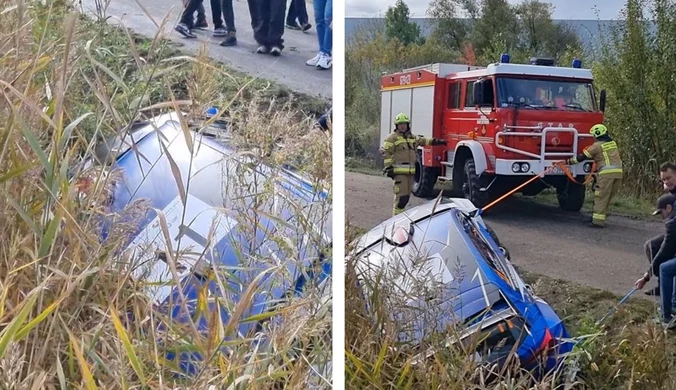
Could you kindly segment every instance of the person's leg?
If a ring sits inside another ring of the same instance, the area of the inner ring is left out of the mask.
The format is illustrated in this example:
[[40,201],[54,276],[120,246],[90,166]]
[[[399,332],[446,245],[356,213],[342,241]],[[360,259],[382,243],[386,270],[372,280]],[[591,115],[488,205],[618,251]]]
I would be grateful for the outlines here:
[[672,300],[674,284],[674,279],[676,276],[676,259],[673,259],[661,264],[659,272],[660,272],[661,286],[661,300],[662,319],[665,323],[671,321],[672,317],[671,310],[672,312]]
[[296,29],[298,28],[297,20],[298,16],[297,11],[297,3],[300,1],[295,0],[291,0],[288,6],[288,10],[286,16],[286,26],[287,28]]
[[269,0],[269,38],[269,43],[272,48],[272,55],[279,55],[284,47],[283,42],[284,42],[283,37],[285,26],[286,0]]
[[223,0],[221,5],[223,13],[225,28],[227,32],[225,39],[219,44],[222,46],[232,46],[237,44],[236,32],[234,12],[233,5],[233,0]]
[[606,216],[606,212],[610,199],[612,189],[613,179],[599,175],[597,186],[594,195],[594,199],[592,215],[592,224],[599,227],[605,226]]
[[325,9],[327,0],[314,0],[313,5],[316,27],[318,42],[318,50],[316,55],[312,58],[306,62],[306,65],[316,67],[325,54],[322,51],[322,47],[324,39],[328,26],[325,21]]
[[324,53],[331,57],[332,53],[332,27],[331,29],[332,23],[332,0],[326,0],[325,11],[324,18],[326,26],[326,30],[324,36],[323,45],[323,49]]
[[326,24],[325,17],[325,12],[327,0],[314,0],[313,5],[315,20],[317,34],[318,40],[318,46],[320,52],[324,41],[324,37],[328,28],[328,24]]
[[194,17],[195,11],[196,13],[201,6],[203,11],[202,0],[188,0],[180,18],[179,23],[183,24],[188,28],[192,29],[194,25]]
[[186,5],[185,9],[184,9],[179,22],[174,29],[183,36],[187,38],[196,38],[196,35],[191,31],[194,26],[194,22],[193,18],[195,13],[199,7],[202,3],[202,0],[189,0]]
[[213,24],[215,29],[224,27],[223,26],[222,13],[221,5],[221,1],[219,0],[210,0]]
[[267,46],[267,33],[266,24],[263,18],[263,9],[265,8],[265,4],[262,4],[264,0],[247,0],[249,8],[251,19],[251,23],[255,39],[259,46],[258,52],[260,53],[266,51],[261,49]]
[[403,212],[409,200],[410,196],[408,189],[409,188],[408,183],[409,179],[407,175],[396,175],[394,179],[393,191],[394,193],[394,200],[393,215],[395,216]]
[[298,21],[304,31],[307,31],[311,26],[309,23],[309,16],[307,10],[307,5],[305,1],[298,0],[296,3],[296,13]]
[[206,19],[205,10],[202,2],[200,4],[197,10],[197,17],[194,26],[194,28],[207,28],[208,24]]

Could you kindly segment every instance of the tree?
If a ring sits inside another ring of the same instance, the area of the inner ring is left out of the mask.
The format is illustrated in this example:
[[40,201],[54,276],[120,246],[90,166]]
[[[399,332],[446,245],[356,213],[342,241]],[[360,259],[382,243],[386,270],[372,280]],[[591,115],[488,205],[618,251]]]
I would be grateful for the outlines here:
[[416,24],[409,21],[410,11],[408,6],[401,0],[397,0],[397,1],[394,7],[388,7],[385,20],[385,34],[388,39],[397,39],[406,45],[413,44],[418,44],[422,43],[420,27]]
[[551,56],[558,59],[572,52],[577,52],[580,47],[579,37],[568,25],[555,23],[552,19],[553,6],[538,0],[528,0],[516,6],[512,6],[507,0],[433,0],[427,12],[436,22],[432,37],[458,51],[463,51],[469,42],[474,49],[478,65],[485,65],[498,59],[501,52],[510,52],[515,60],[540,55]]

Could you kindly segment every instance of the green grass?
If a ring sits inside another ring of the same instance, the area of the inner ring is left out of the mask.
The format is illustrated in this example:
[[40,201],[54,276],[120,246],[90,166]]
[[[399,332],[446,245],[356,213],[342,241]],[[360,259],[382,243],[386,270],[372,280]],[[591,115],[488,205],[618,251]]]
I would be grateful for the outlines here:
[[[650,215],[654,210],[654,200],[641,199],[637,197],[619,193],[612,199],[608,214],[621,216],[636,219],[648,219],[653,220],[656,218]],[[547,189],[535,197],[531,197],[516,195],[523,199],[547,205],[559,206],[555,189]],[[588,190],[586,195],[584,204],[582,210],[584,212],[591,213],[593,205],[593,192]]]

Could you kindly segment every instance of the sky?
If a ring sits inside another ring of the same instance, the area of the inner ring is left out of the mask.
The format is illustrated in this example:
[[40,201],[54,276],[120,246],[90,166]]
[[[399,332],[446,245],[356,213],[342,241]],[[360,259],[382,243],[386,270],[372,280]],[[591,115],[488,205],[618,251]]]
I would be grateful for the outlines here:
[[[553,17],[556,19],[591,19],[595,20],[599,18],[603,20],[613,19],[617,19],[620,11],[623,8],[625,1],[617,0],[553,0],[551,1],[555,8]],[[393,5],[397,0],[346,0],[346,17],[371,17],[384,16],[388,7]],[[426,13],[430,0],[404,0],[411,10],[411,17],[426,17]],[[509,0],[510,3],[516,4],[522,2],[519,0]],[[599,12],[598,17],[594,8],[598,9]]]

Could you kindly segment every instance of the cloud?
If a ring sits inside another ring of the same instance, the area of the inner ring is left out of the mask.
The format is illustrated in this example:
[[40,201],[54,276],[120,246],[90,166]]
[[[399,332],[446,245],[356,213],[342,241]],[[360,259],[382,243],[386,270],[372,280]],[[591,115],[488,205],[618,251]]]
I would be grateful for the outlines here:
[[[597,0],[593,1],[585,0],[551,0],[549,1],[555,6],[554,19],[597,19],[595,8],[599,9],[599,15],[600,19],[617,19],[620,11],[625,3],[617,0]],[[388,7],[394,5],[397,0],[373,0],[369,1],[359,0],[346,0],[346,16],[351,17],[375,17],[384,15]],[[409,6],[412,17],[426,17],[426,12],[431,0],[410,0],[405,1]],[[510,3],[515,4],[521,3],[523,0],[509,0]]]

